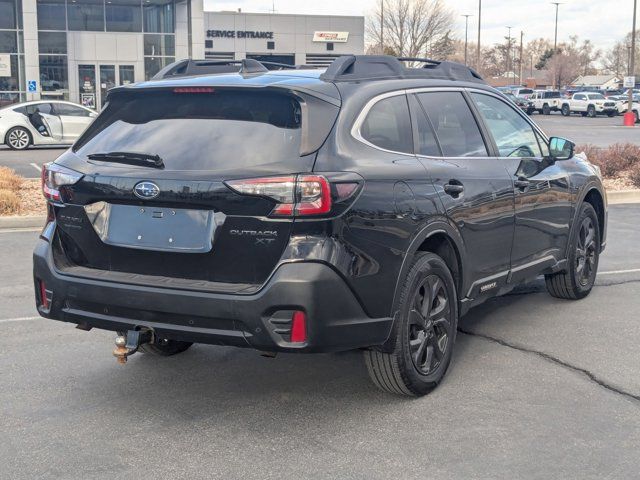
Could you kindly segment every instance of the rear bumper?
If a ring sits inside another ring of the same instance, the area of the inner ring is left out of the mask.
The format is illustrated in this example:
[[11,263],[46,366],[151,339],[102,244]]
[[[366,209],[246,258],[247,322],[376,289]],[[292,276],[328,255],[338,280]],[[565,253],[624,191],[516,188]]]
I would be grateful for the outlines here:
[[[49,242],[41,238],[36,245],[33,256],[36,297],[39,312],[43,317],[113,331],[123,331],[140,328],[151,328],[159,337],[192,342],[250,347],[266,351],[324,352],[345,350],[383,344],[388,337],[392,322],[391,318],[369,318],[356,297],[339,274],[326,264],[309,262],[288,263],[280,266],[265,285],[256,293],[249,295],[235,295],[134,285],[66,275],[59,272],[54,266]],[[307,341],[303,343],[290,343],[290,314],[295,310],[303,310],[307,316]],[[45,282],[50,308],[44,308],[40,299],[39,280]]]

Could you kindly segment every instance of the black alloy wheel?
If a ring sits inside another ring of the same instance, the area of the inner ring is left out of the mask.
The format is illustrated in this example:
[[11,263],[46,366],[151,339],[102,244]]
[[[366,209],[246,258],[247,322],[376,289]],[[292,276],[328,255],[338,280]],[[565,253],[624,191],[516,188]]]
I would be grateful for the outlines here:
[[584,202],[581,206],[571,234],[571,239],[568,247],[567,266],[565,270],[552,274],[544,275],[547,289],[551,295],[557,298],[577,300],[586,297],[593,288],[597,272],[601,247],[600,234],[600,226],[597,214],[592,205]]
[[442,361],[451,337],[451,312],[448,294],[443,281],[435,274],[427,277],[418,285],[414,294],[413,307],[409,313],[408,341],[412,360],[417,371],[423,375],[430,375],[439,367]]
[[586,287],[592,280],[592,276],[596,273],[597,260],[596,229],[591,218],[586,216],[581,223],[577,241],[576,252],[576,260],[575,264],[576,278],[582,287]]
[[399,292],[395,322],[388,344],[380,347],[374,347],[364,351],[365,362],[371,378],[380,389],[395,394],[411,396],[419,396],[427,394],[441,382],[451,362],[456,334],[458,315],[457,288],[449,267],[441,257],[431,252],[419,252],[416,256]]

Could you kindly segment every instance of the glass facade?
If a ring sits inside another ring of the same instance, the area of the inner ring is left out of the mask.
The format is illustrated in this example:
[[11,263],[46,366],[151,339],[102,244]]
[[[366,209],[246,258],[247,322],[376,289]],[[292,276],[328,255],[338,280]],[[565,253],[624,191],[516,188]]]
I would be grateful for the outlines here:
[[24,53],[22,29],[22,5],[21,0],[0,0],[0,107],[25,100],[26,94],[26,86],[24,68]]

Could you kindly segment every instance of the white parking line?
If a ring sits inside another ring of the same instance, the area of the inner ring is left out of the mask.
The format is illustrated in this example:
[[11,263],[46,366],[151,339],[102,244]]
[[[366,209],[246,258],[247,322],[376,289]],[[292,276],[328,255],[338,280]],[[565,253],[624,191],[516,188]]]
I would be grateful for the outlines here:
[[37,316],[34,316],[30,317],[21,317],[5,319],[0,319],[0,323],[20,322],[25,321],[29,321],[36,320],[41,318],[43,317]]
[[41,172],[41,167],[35,163],[34,164],[33,162],[29,164],[34,167],[38,172]]
[[599,272],[598,275],[612,275],[619,274],[636,273],[640,273],[640,268],[635,268],[637,269],[619,270],[615,271],[611,271]]

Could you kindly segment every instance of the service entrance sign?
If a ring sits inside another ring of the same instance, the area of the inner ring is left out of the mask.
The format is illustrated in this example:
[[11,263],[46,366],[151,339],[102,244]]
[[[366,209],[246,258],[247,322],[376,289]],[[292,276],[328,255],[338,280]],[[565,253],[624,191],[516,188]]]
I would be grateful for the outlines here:
[[624,77],[623,86],[625,88],[634,88],[636,83],[636,77],[634,76],[626,76]]
[[0,77],[11,77],[11,58],[10,54],[0,54]]

